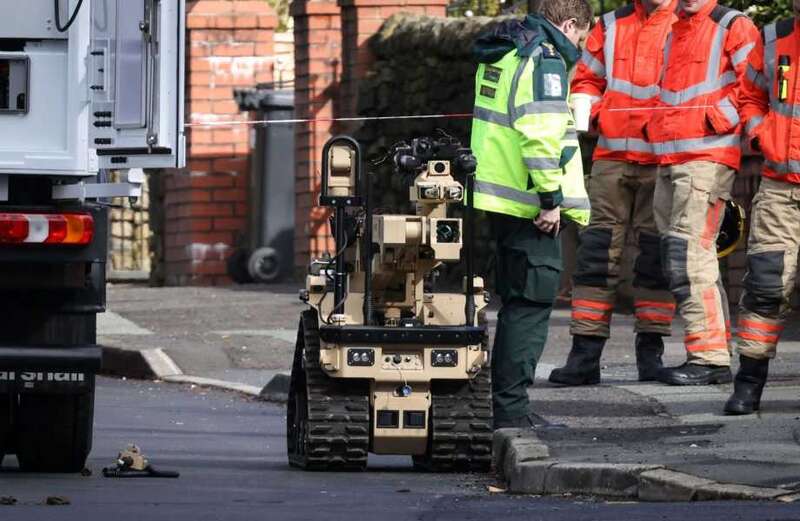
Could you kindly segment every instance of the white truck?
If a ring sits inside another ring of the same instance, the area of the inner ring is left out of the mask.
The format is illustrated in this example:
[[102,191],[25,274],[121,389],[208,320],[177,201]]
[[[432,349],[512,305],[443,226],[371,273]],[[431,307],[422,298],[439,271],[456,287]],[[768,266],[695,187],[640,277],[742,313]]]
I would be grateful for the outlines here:
[[[113,197],[140,197],[146,168],[180,168],[185,162],[184,107],[185,0],[0,0],[0,457],[15,453],[23,471],[80,472],[91,449],[95,374],[101,366],[101,351],[96,344],[96,314],[104,311],[109,199]],[[109,170],[121,171],[123,182],[107,183]]]

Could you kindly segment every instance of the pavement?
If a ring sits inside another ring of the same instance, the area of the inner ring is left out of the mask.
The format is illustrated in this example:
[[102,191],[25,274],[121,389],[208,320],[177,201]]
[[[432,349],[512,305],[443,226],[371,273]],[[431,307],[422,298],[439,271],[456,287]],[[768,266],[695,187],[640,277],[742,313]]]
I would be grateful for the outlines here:
[[[555,310],[547,346],[537,372],[536,385],[529,390],[535,411],[552,421],[567,425],[567,429],[523,433],[502,431],[498,436],[499,469],[503,475],[505,450],[513,444],[523,444],[532,452],[510,463],[527,472],[525,480],[509,471],[504,476],[512,492],[532,494],[580,493],[625,498],[661,500],[743,498],[794,500],[800,489],[800,320],[790,321],[771,371],[760,414],[746,417],[724,417],[721,408],[730,391],[730,385],[688,388],[637,382],[633,349],[632,318],[615,315],[612,337],[603,353],[603,383],[593,387],[561,388],[545,382],[552,368],[562,363],[570,346],[568,309]],[[160,379],[236,390],[255,396],[272,381],[269,398],[280,399],[293,349],[297,318],[303,306],[298,300],[295,286],[244,286],[228,288],[152,288],[122,285],[109,287],[108,312],[99,322],[100,343],[124,353],[139,352],[161,363]],[[674,335],[666,344],[665,363],[670,365],[683,362],[682,327],[676,323]],[[497,312],[489,312],[490,325],[494,324]]]
[[[264,519],[285,521],[375,519],[386,521],[473,521],[491,519],[510,521],[594,521],[696,519],[707,521],[795,521],[800,518],[800,504],[749,501],[707,502],[700,507],[692,502],[651,503],[577,496],[536,498],[497,493],[499,483],[485,475],[434,474],[414,472],[407,457],[371,457],[366,473],[324,473],[299,471],[288,467],[284,447],[285,420],[282,406],[202,387],[100,377],[97,383],[94,448],[87,465],[91,475],[26,474],[16,471],[14,458],[9,456],[0,472],[0,519],[17,521],[94,520],[246,521]],[[131,441],[138,444],[155,468],[180,471],[179,479],[112,479],[103,477],[100,469],[113,464],[118,451]],[[61,505],[46,505],[48,497],[59,497]]]

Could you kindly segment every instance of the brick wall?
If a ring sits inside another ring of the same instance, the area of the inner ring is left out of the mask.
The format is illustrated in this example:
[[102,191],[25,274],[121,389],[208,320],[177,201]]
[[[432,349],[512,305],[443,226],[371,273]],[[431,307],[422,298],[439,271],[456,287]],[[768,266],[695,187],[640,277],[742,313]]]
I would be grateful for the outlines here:
[[[195,127],[187,129],[188,152],[186,169],[167,173],[163,180],[163,225],[160,229],[163,237],[161,275],[166,285],[223,284],[230,282],[226,274],[226,260],[245,232],[248,208],[246,191],[250,149],[249,130],[246,126]],[[249,114],[240,112],[232,94],[235,88],[252,86],[257,83],[272,81],[274,64],[274,30],[278,22],[266,1],[230,0],[195,0],[187,3],[187,113],[192,124],[226,121],[247,121]]]
[[[340,9],[334,0],[296,0],[290,8],[294,20],[295,58],[295,109],[297,118],[330,118],[339,113],[336,107],[341,73],[341,34]],[[323,121],[296,126],[296,171],[295,238],[294,243],[295,265],[301,268],[305,265],[312,254],[334,250],[327,224],[327,212],[315,207],[319,186],[319,154],[323,144],[336,132],[333,123]]]

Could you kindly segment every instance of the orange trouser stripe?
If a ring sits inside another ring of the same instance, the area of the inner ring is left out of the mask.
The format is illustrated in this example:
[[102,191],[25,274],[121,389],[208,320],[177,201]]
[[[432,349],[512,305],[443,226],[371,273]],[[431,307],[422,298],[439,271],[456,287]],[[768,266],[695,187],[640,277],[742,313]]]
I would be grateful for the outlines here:
[[739,319],[739,327],[742,328],[755,329],[767,332],[779,333],[783,331],[784,327],[781,325],[770,324],[763,322],[759,322],[751,320],[745,319]]
[[724,339],[725,331],[721,330],[712,330],[710,331],[706,331],[694,333],[687,334],[685,337],[685,342],[688,343],[696,342],[702,340],[713,340],[715,339],[720,340]]
[[777,343],[779,339],[779,335],[762,335],[745,331],[740,331],[738,334],[740,338],[757,342],[760,342],[769,344],[773,344]]
[[663,323],[671,323],[673,319],[673,315],[663,314],[655,312],[636,312],[635,315],[637,319]]
[[613,309],[613,304],[605,302],[580,299],[573,299],[572,303],[573,307],[584,307],[602,310],[607,311]]
[[610,314],[590,312],[586,311],[580,311],[574,310],[572,313],[572,320],[586,320],[602,322],[610,322],[611,316]]
[[701,238],[701,246],[706,249],[710,249],[717,233],[718,223],[723,202],[720,198],[708,211],[705,226]]
[[676,309],[676,305],[673,303],[653,301],[635,301],[635,307],[648,307],[666,309],[674,311]]
[[720,321],[719,312],[717,305],[717,290],[715,286],[707,289],[703,292],[703,303],[705,312],[706,324],[707,329],[712,331],[721,330],[722,322]]
[[717,343],[698,344],[688,345],[686,347],[687,351],[692,352],[698,352],[720,350],[727,350],[728,346],[727,342],[721,344]]

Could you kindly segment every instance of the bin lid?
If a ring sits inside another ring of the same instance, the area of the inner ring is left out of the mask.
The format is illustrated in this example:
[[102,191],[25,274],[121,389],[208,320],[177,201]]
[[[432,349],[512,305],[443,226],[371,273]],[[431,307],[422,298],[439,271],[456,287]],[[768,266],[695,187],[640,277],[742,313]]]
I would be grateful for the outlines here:
[[234,96],[239,106],[240,110],[257,111],[288,110],[294,110],[294,90],[280,90],[255,87],[246,89],[235,89]]

